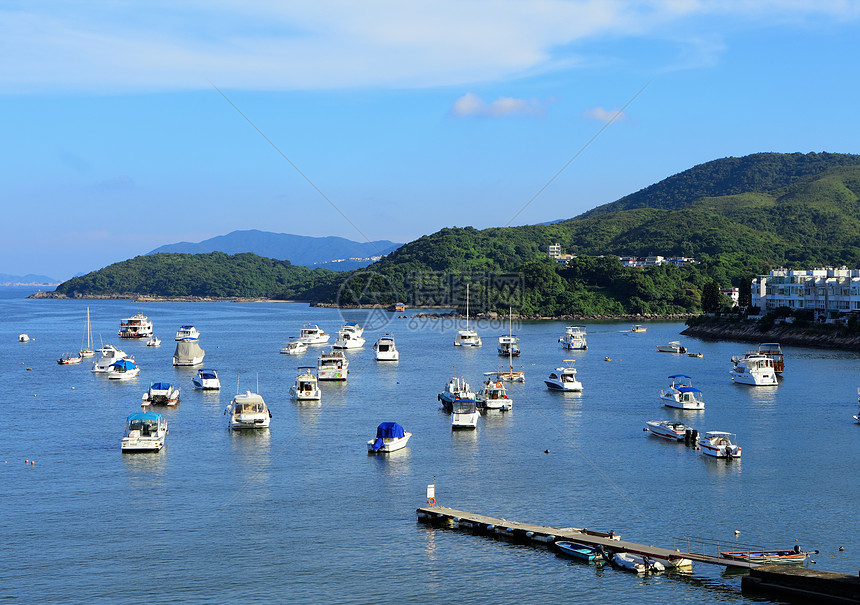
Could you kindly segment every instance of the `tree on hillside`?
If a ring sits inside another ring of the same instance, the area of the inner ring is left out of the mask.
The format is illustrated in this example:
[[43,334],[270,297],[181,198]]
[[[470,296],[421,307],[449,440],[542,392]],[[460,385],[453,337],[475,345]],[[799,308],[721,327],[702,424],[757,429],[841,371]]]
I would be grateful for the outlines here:
[[722,294],[719,286],[716,281],[711,280],[704,285],[702,292],[701,303],[703,311],[707,313],[714,313],[720,310],[722,303]]

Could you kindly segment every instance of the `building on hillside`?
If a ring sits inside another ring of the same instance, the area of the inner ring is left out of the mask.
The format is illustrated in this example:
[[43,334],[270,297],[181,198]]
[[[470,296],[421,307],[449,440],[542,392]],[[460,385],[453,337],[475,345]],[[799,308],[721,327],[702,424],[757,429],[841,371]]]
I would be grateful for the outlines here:
[[732,307],[737,307],[739,303],[739,288],[722,288],[721,293],[726,297],[732,301]]
[[809,270],[795,270],[783,268],[774,269],[767,275],[759,275],[751,281],[751,306],[759,308],[763,314],[782,307],[793,310],[810,310],[816,321],[831,322],[842,314],[853,312],[860,312],[860,269],[836,268],[826,267]]
[[552,258],[557,259],[562,255],[561,249],[561,245],[558,243],[548,245],[548,255]]

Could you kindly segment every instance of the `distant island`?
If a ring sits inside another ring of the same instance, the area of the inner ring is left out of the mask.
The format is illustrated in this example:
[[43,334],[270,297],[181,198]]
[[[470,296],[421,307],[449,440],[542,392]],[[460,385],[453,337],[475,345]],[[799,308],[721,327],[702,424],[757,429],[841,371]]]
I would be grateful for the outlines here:
[[48,287],[60,285],[61,280],[42,275],[35,274],[15,275],[0,273],[0,286],[33,286]]

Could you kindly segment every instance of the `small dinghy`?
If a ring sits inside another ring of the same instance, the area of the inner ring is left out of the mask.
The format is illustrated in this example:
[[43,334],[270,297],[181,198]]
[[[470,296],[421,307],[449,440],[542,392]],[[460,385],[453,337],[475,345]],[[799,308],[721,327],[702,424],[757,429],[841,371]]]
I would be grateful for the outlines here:
[[635,573],[658,572],[665,571],[665,566],[658,561],[651,558],[638,555],[626,552],[618,552],[613,557],[613,563],[621,568]]

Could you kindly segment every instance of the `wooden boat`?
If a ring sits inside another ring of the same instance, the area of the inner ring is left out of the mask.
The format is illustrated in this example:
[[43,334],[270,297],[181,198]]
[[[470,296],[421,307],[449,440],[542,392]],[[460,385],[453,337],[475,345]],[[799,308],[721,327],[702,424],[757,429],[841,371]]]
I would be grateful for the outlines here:
[[764,564],[802,564],[810,554],[797,548],[790,550],[753,550],[721,552],[721,556],[731,559]]
[[554,543],[561,553],[568,556],[591,562],[596,561],[603,560],[603,555],[598,547],[571,541],[558,541]]

